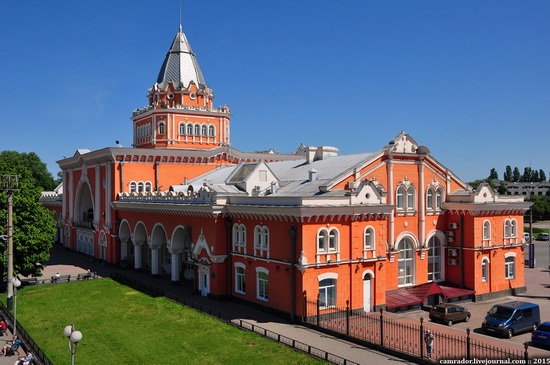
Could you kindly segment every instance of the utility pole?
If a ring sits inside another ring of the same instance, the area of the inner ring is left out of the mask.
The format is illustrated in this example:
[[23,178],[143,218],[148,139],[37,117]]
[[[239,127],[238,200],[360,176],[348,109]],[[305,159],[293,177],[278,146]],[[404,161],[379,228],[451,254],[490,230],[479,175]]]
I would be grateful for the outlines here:
[[13,192],[18,190],[18,175],[0,175],[0,191],[6,191],[7,193],[8,212],[7,221],[7,241],[8,245],[7,250],[7,264],[8,268],[7,279],[7,307],[8,311],[11,311],[13,307],[12,297],[13,297],[13,229]]

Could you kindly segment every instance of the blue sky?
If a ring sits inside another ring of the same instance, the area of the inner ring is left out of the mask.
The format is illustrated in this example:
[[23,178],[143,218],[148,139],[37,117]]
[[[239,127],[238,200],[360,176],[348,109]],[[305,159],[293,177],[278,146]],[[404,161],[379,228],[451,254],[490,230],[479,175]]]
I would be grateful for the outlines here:
[[[433,156],[467,182],[486,177],[494,166],[502,177],[506,165],[543,169],[550,177],[550,1],[463,0],[371,1],[365,0],[183,1],[182,24],[208,84],[215,91],[215,106],[229,104],[232,113],[231,146],[243,151],[271,149],[290,154],[301,144],[338,146],[342,155],[376,151],[403,129],[421,144],[429,147]],[[85,1],[58,0],[50,2],[30,0],[4,3],[0,15],[0,98],[2,102],[1,150],[37,153],[55,176],[58,170],[57,161],[81,148],[98,149],[114,145],[117,139],[126,147],[132,144],[131,110],[145,106],[147,90],[153,85],[166,53],[179,27],[179,0]]]

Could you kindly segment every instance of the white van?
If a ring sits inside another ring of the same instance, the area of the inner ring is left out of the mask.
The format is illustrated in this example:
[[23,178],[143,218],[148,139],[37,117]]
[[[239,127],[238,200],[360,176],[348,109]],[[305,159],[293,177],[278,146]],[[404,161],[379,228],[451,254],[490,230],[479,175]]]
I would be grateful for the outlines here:
[[530,238],[530,234],[529,232],[525,232],[523,233],[524,239],[524,241],[527,243],[531,242]]

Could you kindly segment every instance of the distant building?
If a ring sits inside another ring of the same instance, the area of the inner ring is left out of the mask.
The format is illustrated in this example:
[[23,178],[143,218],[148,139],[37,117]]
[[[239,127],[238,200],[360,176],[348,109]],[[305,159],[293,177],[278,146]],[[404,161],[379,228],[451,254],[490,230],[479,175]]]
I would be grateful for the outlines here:
[[133,112],[133,148],[109,147],[95,151],[79,150],[71,157],[57,161],[63,173],[63,185],[56,192],[44,193],[42,203],[55,212],[58,223],[58,241],[65,247],[104,261],[108,264],[129,266],[174,283],[190,282],[200,295],[216,299],[236,298],[294,318],[305,314],[304,299],[319,300],[321,310],[348,304],[352,310],[371,311],[380,309],[397,310],[465,298],[484,298],[524,291],[523,213],[530,207],[521,196],[500,196],[488,185],[482,184],[474,191],[407,133],[401,132],[373,152],[341,156],[337,148],[329,146],[301,146],[292,155],[279,154],[270,149],[263,153],[245,153],[230,147],[230,115],[228,106],[213,108],[213,91],[206,83],[190,45],[180,27],[162,66],[158,78],[148,92],[148,105]]

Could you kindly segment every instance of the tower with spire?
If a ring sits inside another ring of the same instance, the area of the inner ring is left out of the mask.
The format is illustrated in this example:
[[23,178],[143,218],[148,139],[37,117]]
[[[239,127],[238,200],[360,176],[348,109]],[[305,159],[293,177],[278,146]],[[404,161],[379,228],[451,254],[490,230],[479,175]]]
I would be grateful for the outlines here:
[[179,30],[174,39],[167,53],[156,81],[148,92],[148,105],[144,108],[134,110],[132,117],[133,125],[133,146],[139,148],[211,149],[230,145],[230,115],[228,106],[217,108],[213,107],[214,92],[206,83],[195,55],[180,24]]

